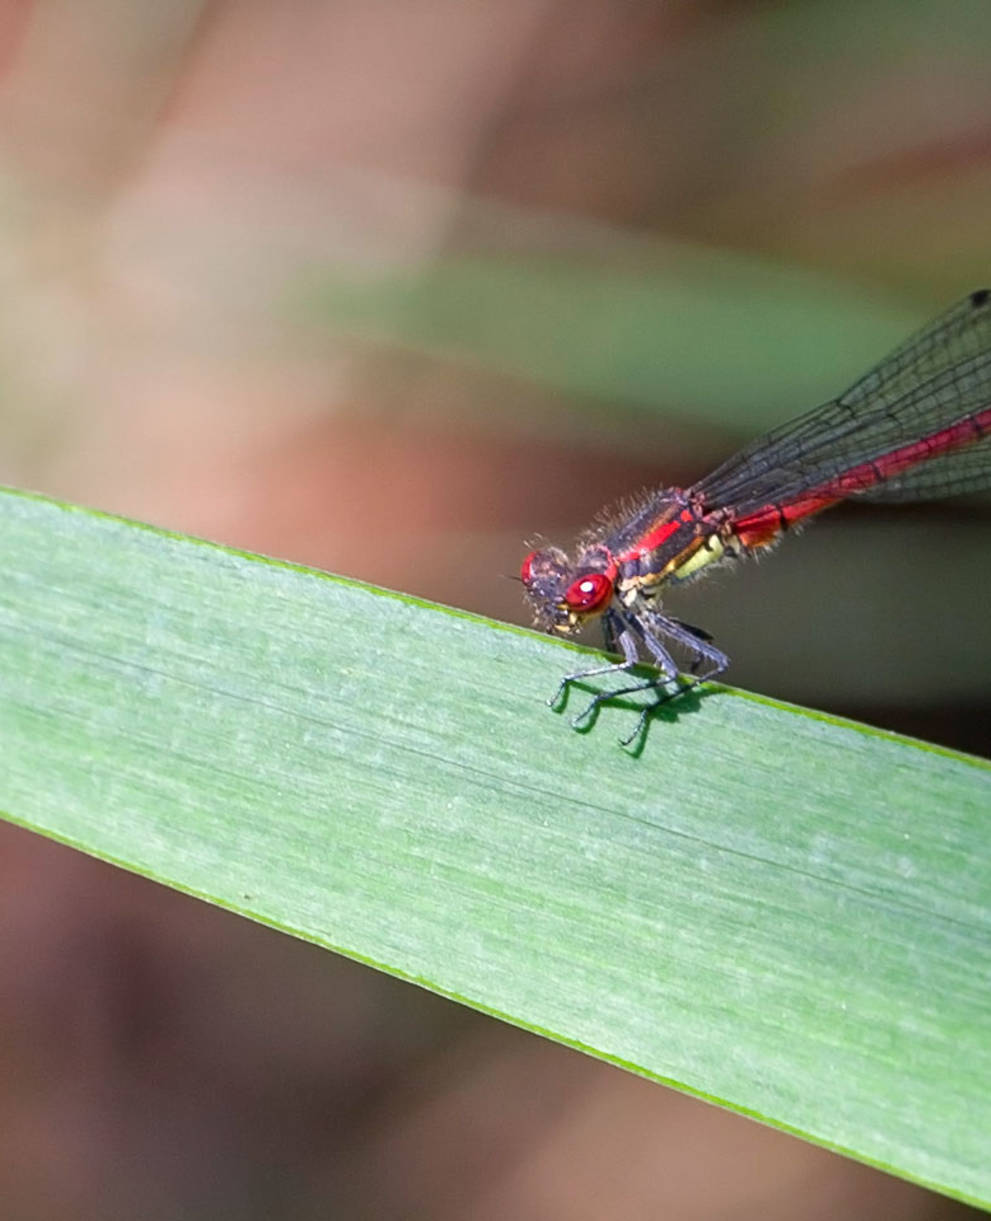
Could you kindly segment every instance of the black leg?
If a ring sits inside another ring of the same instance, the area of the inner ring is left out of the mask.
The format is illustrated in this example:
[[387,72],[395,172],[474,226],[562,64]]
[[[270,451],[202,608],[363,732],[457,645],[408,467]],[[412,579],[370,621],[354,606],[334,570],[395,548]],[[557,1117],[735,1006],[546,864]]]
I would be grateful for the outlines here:
[[[554,695],[547,703],[552,707],[557,705],[571,683],[612,673],[628,672],[638,661],[638,652],[636,639],[627,628],[618,623],[615,616],[611,614],[607,618],[605,627],[607,635],[614,648],[617,644],[624,657],[623,661],[576,672],[563,677]],[[572,720],[572,725],[577,728],[587,717],[597,704],[594,700],[592,705]]]
[[[728,657],[711,643],[708,632],[647,609],[636,615],[623,616],[612,610],[603,621],[607,645],[622,652],[624,660],[568,675],[561,682],[550,704],[557,705],[570,683],[613,673],[628,673],[638,662],[641,649],[647,653],[661,673],[614,690],[601,691],[594,695],[585,709],[572,719],[572,727],[581,728],[603,703],[639,692],[652,690],[658,693],[658,699],[643,705],[635,730],[621,742],[626,747],[645,730],[647,722],[658,708],[687,694],[723,672],[729,664]],[[661,637],[680,645],[690,657],[690,680],[679,682],[679,668]]]

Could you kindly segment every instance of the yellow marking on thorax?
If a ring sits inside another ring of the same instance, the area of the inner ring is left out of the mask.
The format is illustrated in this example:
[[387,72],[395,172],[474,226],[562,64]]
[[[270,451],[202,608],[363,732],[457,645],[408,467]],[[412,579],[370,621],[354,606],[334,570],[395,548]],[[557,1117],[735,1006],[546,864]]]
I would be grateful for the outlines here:
[[717,562],[724,557],[727,548],[719,535],[713,534],[704,539],[699,539],[693,548],[675,557],[663,571],[662,578],[683,581],[694,576],[709,564]]
[[618,588],[619,596],[624,605],[630,606],[634,604],[639,594],[644,591],[649,592],[666,582],[684,582],[699,574],[708,565],[723,559],[727,552],[727,545],[718,535],[714,534],[696,539],[686,548],[675,556],[661,570],[623,579]]

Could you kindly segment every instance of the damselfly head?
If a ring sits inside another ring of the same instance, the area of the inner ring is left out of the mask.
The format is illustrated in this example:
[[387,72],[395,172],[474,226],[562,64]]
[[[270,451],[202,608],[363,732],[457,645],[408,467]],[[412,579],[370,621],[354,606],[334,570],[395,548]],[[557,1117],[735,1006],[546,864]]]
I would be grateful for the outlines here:
[[588,618],[602,613],[608,606],[613,596],[617,568],[609,550],[599,545],[582,550],[578,563],[573,564],[562,550],[552,547],[535,550],[525,558],[521,567],[521,577],[527,597],[534,609],[536,625],[546,631],[567,635],[577,632]]

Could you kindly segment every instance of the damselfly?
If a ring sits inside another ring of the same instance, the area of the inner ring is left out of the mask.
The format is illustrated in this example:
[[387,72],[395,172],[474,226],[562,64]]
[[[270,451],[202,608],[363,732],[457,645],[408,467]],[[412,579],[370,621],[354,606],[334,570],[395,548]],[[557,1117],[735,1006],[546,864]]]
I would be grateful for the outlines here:
[[[521,576],[540,628],[569,637],[591,619],[601,618],[608,650],[620,653],[624,660],[564,676],[551,704],[575,681],[629,671],[644,657],[655,663],[659,673],[597,694],[572,723],[580,727],[604,701],[642,690],[657,691],[657,700],[644,706],[631,742],[655,708],[725,671],[729,660],[705,632],[663,612],[659,596],[664,588],[698,578],[720,564],[768,549],[790,531],[834,504],[853,499],[890,503],[939,498],[991,488],[991,289],[975,291],[906,342],[839,397],[757,439],[707,477],[687,489],[665,488],[642,495],[621,513],[606,513],[578,539],[573,559],[555,546],[532,551],[522,563]],[[683,677],[670,649],[679,646],[689,658],[689,673]]]

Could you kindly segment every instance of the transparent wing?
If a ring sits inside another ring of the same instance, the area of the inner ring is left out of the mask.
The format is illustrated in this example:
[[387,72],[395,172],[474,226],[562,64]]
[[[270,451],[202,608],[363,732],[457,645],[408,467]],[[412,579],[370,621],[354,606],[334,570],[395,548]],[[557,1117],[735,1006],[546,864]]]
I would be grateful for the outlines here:
[[[755,440],[690,490],[702,496],[707,510],[728,507],[741,514],[772,503],[787,503],[863,464],[876,463],[878,469],[842,494],[886,501],[935,498],[991,488],[991,289],[974,292],[909,339],[838,398]],[[932,456],[921,452],[918,463],[906,471],[894,463],[890,475],[885,472],[884,456],[955,428],[954,436],[967,439],[951,451]]]

